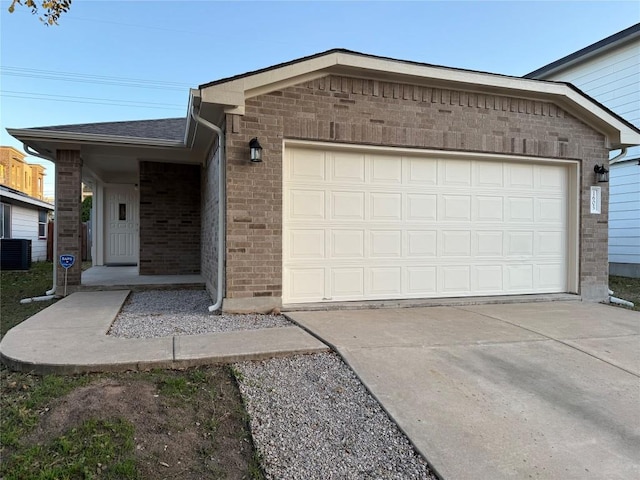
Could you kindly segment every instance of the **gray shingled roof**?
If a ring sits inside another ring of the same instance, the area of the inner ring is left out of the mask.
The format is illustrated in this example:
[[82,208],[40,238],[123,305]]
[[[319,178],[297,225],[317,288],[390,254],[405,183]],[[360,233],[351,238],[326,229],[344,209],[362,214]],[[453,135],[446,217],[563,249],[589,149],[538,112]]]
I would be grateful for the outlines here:
[[33,130],[39,130],[56,131],[72,133],[90,134],[131,137],[154,139],[171,140],[179,142],[183,141],[185,136],[186,122],[186,118],[167,118],[165,119],[92,123],[51,126],[33,128]]

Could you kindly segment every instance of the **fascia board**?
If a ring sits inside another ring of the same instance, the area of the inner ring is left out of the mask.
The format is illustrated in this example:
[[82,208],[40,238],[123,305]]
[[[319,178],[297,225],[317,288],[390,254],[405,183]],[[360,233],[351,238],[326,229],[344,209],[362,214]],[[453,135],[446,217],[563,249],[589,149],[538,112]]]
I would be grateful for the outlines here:
[[8,191],[0,190],[0,197],[5,197],[16,201],[24,204],[31,205],[49,210],[54,210],[54,206],[48,203],[32,197],[27,197]]
[[202,88],[202,101],[209,103],[216,103],[222,105],[236,107],[244,107],[245,99],[305,81],[305,76],[309,79],[321,77],[326,69],[337,64],[337,58],[336,53],[285,66],[280,68],[233,80],[220,84]]
[[202,101],[233,107],[238,114],[244,111],[245,99],[323,76],[332,72],[348,71],[367,76],[390,76],[419,79],[425,82],[455,85],[463,89],[478,91],[482,90],[497,94],[555,102],[608,137],[610,147],[631,146],[640,144],[640,134],[629,127],[593,102],[589,98],[578,93],[565,84],[478,72],[412,64],[404,62],[351,54],[344,52],[337,52],[324,56],[204,88],[202,92]]
[[140,147],[162,147],[185,148],[184,143],[171,140],[153,139],[138,137],[116,136],[100,134],[89,134],[73,132],[33,129],[9,129],[8,127],[7,132],[14,137],[21,141],[25,141],[34,140],[76,144],[97,143],[103,144],[124,145],[128,145]]

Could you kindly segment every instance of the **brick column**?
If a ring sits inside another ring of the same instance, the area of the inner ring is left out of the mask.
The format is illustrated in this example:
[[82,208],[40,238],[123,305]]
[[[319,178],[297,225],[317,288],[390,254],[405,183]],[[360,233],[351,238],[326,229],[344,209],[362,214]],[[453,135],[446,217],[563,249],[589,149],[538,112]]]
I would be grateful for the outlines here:
[[73,254],[76,260],[74,266],[68,269],[67,278],[67,294],[72,293],[81,282],[81,181],[82,161],[78,150],[58,150],[55,168],[56,192],[56,202],[55,221],[57,225],[57,248],[54,260],[57,265],[57,294],[63,293],[65,272],[59,263],[59,256],[63,254]]

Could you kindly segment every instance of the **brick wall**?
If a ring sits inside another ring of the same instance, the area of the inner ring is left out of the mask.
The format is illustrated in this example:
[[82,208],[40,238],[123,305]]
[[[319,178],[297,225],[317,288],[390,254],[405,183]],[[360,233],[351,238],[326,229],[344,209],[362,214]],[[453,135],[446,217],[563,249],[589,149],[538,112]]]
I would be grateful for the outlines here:
[[76,259],[75,264],[67,271],[67,285],[71,287],[66,292],[71,293],[81,282],[81,246],[82,242],[81,231],[81,184],[82,162],[79,151],[67,150],[58,150],[56,156],[56,209],[55,213],[57,225],[57,248],[54,260],[57,266],[57,293],[62,294],[65,276],[65,270],[59,265],[59,256],[63,254],[73,254]]
[[200,237],[201,233],[200,214],[200,166],[140,161],[140,258],[139,271],[141,275],[182,274],[200,274]]
[[[282,297],[282,151],[284,138],[373,145],[422,148],[577,159],[584,164],[581,176],[580,265],[580,286],[583,296],[598,300],[606,296],[607,274],[607,185],[603,183],[603,213],[597,217],[589,214],[589,188],[593,183],[593,164],[607,162],[608,156],[603,136],[551,103],[483,94],[336,76],[330,76],[246,100],[245,116],[227,115],[227,280],[226,298]],[[248,163],[248,141],[257,135],[263,147],[263,164]]]
[[218,286],[218,231],[219,217],[218,213],[219,203],[218,174],[219,176],[218,156],[217,141],[210,154],[202,174],[202,187],[201,205],[202,217],[201,240],[201,273],[205,280],[207,289],[214,299],[216,297]]

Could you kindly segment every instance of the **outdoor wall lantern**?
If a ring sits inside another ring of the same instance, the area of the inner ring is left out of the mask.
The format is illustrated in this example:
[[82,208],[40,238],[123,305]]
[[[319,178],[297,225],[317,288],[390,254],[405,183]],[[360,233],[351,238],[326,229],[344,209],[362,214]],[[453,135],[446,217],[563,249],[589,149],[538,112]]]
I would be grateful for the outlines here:
[[609,170],[604,167],[604,163],[603,165],[599,165],[595,164],[594,171],[596,175],[596,178],[597,182],[601,183],[605,183],[609,181]]
[[253,138],[249,143],[250,151],[250,162],[257,163],[262,162],[262,148],[257,138]]

